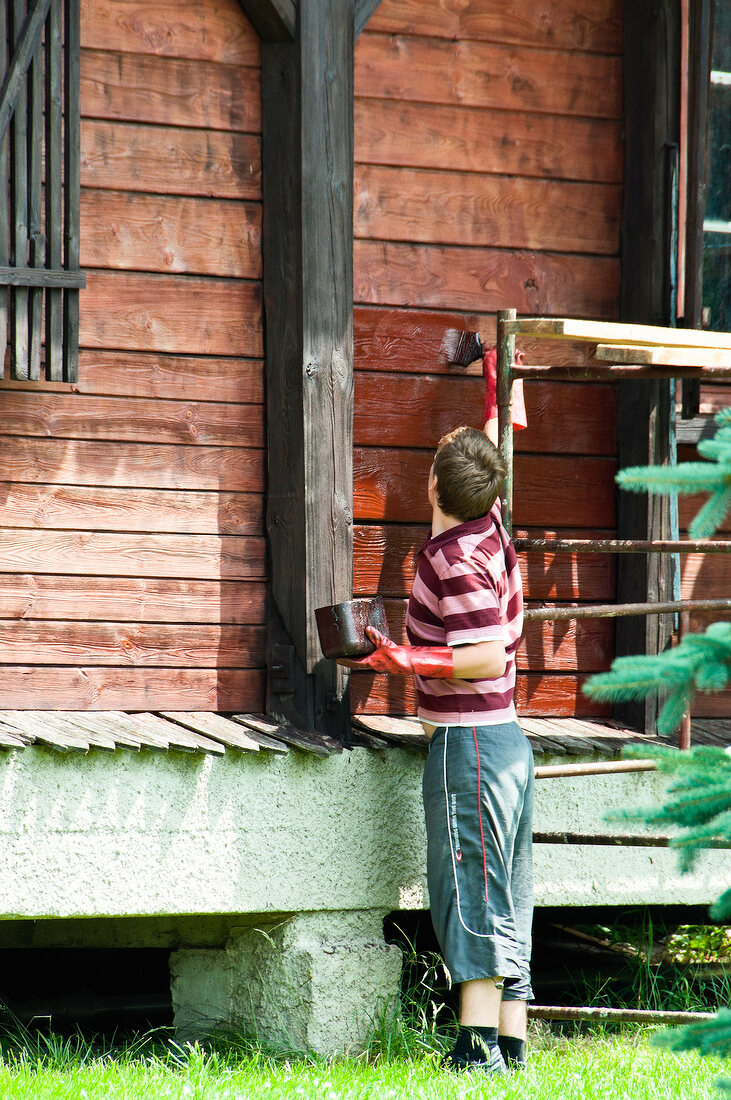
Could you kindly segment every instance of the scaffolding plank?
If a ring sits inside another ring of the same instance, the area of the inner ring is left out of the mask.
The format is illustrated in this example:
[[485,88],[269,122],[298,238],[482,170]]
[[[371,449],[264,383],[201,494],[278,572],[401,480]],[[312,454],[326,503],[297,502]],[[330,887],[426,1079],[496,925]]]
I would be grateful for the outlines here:
[[619,344],[599,343],[594,354],[595,359],[608,364],[625,364],[654,366],[712,368],[731,368],[731,349],[724,347],[675,347],[664,345],[660,346],[642,347],[630,344]]
[[503,332],[512,335],[532,335],[547,338],[561,338],[599,343],[625,345],[638,344],[664,347],[731,349],[731,333],[712,332],[707,330],[679,329],[601,321],[531,317],[525,317],[503,323]]

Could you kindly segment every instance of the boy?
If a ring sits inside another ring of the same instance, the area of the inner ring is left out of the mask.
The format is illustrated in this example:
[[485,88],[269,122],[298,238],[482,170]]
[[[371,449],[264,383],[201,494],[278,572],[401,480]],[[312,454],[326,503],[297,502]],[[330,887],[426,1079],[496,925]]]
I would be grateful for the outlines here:
[[416,677],[419,716],[431,741],[422,784],[428,843],[427,873],[433,925],[452,979],[460,984],[460,1025],[455,1044],[444,1060],[449,1067],[499,1073],[525,1064],[526,1002],[532,998],[529,967],[532,913],[532,851],[533,758],[531,748],[518,724],[514,707],[515,653],[522,630],[522,587],[515,551],[500,521],[499,495],[505,472],[499,452],[481,431],[462,426],[440,440],[429,476],[428,495],[432,510],[432,533],[420,553],[406,621],[409,646],[399,646],[372,628],[367,629],[377,648],[368,658],[340,663]]

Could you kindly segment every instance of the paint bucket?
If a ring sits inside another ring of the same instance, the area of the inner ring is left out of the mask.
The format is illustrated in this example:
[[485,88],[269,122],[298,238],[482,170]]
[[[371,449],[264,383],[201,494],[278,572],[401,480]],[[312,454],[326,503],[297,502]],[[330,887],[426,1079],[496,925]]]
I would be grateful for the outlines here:
[[315,613],[322,652],[328,658],[361,658],[375,651],[375,646],[365,633],[365,626],[371,625],[385,635],[389,635],[389,629],[382,598],[378,596],[374,598],[360,598],[316,609]]

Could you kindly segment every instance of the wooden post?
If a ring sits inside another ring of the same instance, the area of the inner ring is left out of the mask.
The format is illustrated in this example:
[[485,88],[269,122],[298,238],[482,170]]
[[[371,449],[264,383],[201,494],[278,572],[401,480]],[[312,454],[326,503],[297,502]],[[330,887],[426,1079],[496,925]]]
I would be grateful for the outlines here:
[[512,371],[515,349],[515,335],[504,333],[502,322],[516,320],[517,313],[515,309],[497,311],[497,393],[498,419],[498,441],[500,452],[505,463],[506,473],[502,497],[502,522],[508,534],[512,534],[513,494],[513,438],[512,415]]
[[[679,0],[627,0],[624,6],[625,173],[622,245],[621,321],[669,326],[675,323],[672,307],[673,236],[671,159],[668,154],[679,142],[680,87],[680,27]],[[674,453],[674,386],[671,381],[655,380],[618,383],[618,467],[669,463]],[[625,603],[670,600],[674,594],[676,559],[670,555],[631,555],[617,560],[617,601]],[[671,502],[666,496],[618,492],[618,538],[647,540],[674,538]],[[659,653],[669,645],[675,616],[651,616],[637,619],[621,618],[616,623],[616,654]],[[618,706],[617,717],[623,722],[654,733],[656,725],[657,698]]]
[[270,618],[268,710],[302,727],[347,737],[350,727],[347,680],[342,669],[321,657],[314,614],[316,607],[349,599],[352,593],[352,443],[353,349],[352,315],[353,115],[353,0],[323,0],[299,4],[296,41],[263,43],[263,245],[268,437],[268,493],[267,526],[270,542],[273,597]]

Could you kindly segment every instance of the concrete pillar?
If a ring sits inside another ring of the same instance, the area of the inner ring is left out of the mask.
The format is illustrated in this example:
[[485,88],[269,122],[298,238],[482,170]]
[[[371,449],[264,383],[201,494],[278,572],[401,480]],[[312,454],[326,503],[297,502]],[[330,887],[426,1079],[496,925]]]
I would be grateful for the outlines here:
[[176,1029],[181,1037],[188,1040],[221,1028],[248,1033],[268,1043],[294,1050],[312,1050],[326,1055],[356,1049],[365,1041],[382,1006],[397,999],[401,967],[401,949],[384,943],[383,930],[384,910],[303,912],[278,924],[237,929],[223,950],[180,950],[171,955],[171,986]]

